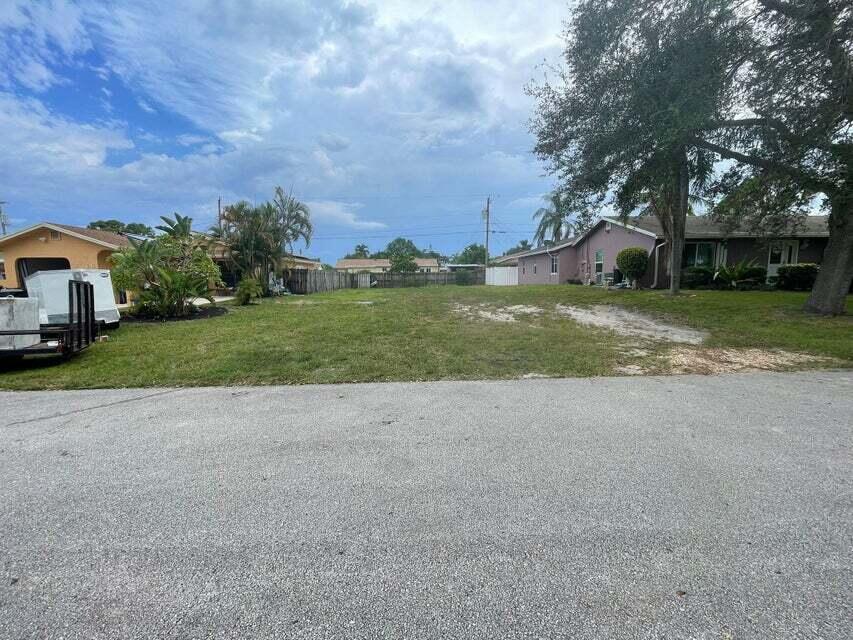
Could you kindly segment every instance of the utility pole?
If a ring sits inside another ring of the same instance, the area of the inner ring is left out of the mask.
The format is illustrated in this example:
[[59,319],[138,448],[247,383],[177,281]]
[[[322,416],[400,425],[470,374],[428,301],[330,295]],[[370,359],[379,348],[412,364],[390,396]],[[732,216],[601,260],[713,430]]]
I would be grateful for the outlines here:
[[221,229],[222,224],[221,205],[221,197],[219,197],[217,207],[218,205],[218,225]]
[[0,201],[0,232],[1,230],[4,237],[7,233],[7,229],[8,219],[5,213],[3,212],[2,207],[6,202],[4,201]]
[[483,214],[485,219],[485,262],[484,267],[488,269],[489,253],[489,246],[490,224],[490,196],[488,196]]

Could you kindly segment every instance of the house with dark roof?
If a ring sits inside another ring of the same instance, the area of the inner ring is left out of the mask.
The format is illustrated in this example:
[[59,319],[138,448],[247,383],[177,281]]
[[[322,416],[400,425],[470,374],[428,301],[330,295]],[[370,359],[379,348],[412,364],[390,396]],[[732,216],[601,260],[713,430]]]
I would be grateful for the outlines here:
[[[649,251],[649,267],[641,285],[648,287],[668,287],[668,246],[659,222],[652,216],[626,219],[602,217],[586,232],[576,237],[566,239],[552,245],[540,247],[518,254],[519,284],[553,284],[570,282],[589,283],[619,282],[622,278],[616,266],[616,255],[626,247],[641,247]],[[745,229],[729,229],[702,216],[689,216],[686,221],[684,249],[681,262],[682,267],[703,266],[713,268],[746,260],[767,268],[769,277],[774,276],[781,265],[802,262],[820,263],[828,240],[827,216],[808,216],[798,229],[780,237],[767,237]]]
[[129,245],[128,237],[112,232],[47,222],[42,222],[16,232],[0,237],[0,288],[21,288],[26,276],[39,270],[60,269],[111,269],[109,258],[115,252]]

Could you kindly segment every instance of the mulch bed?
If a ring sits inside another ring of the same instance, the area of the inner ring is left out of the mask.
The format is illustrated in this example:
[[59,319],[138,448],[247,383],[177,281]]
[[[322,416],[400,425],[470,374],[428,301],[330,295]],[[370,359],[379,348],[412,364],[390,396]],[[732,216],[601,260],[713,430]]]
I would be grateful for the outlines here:
[[197,312],[191,315],[181,317],[165,319],[156,317],[142,316],[136,316],[124,313],[121,317],[121,323],[159,323],[200,320],[219,317],[228,313],[228,309],[223,306],[211,306],[198,307]]

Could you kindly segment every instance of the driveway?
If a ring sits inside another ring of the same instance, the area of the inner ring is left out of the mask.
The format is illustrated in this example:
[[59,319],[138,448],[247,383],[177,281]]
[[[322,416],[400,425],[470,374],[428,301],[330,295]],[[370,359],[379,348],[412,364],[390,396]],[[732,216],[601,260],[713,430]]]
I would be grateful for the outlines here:
[[0,393],[0,638],[380,638],[848,638],[853,594],[853,426],[853,371],[783,374],[249,388]]

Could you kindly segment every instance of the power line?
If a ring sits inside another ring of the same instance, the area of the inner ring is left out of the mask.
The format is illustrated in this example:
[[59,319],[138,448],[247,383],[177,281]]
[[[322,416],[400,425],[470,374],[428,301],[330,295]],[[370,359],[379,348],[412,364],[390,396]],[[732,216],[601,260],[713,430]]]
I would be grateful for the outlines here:
[[[470,231],[436,232],[434,233],[411,233],[391,232],[380,234],[365,235],[361,234],[355,235],[327,236],[313,236],[311,240],[338,240],[347,239],[352,240],[369,239],[393,238],[398,236],[415,237],[428,237],[458,235],[465,235],[472,236],[479,235],[482,231],[472,230]],[[491,230],[490,235],[510,233],[505,231]]]

